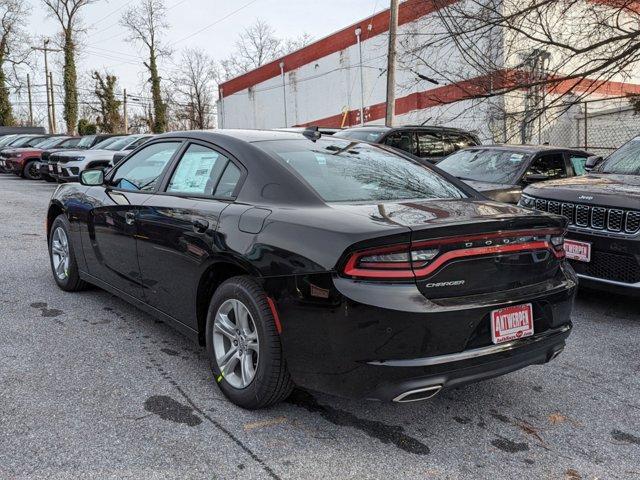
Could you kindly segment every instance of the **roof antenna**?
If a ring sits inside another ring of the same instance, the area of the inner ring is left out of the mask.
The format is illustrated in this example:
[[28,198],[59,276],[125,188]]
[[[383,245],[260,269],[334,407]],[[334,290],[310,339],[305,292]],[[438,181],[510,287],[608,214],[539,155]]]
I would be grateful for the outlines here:
[[310,127],[306,127],[302,133],[305,137],[313,141],[314,142],[321,138],[322,135],[320,131],[318,126],[308,126]]

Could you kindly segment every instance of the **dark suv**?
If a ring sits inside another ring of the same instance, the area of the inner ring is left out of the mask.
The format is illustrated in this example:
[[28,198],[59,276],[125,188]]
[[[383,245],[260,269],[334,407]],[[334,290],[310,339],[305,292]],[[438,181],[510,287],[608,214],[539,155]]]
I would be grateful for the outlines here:
[[589,174],[584,176],[538,183],[525,189],[520,202],[522,206],[564,215],[571,221],[565,244],[566,253],[581,281],[581,285],[636,295],[640,295],[640,137],[636,137],[613,153]]
[[400,127],[372,126],[354,127],[337,132],[334,136],[344,138],[348,138],[373,143],[384,144],[411,154],[416,157],[435,164],[452,153],[461,149],[482,144],[475,134],[459,129],[443,127],[425,126],[408,126]]

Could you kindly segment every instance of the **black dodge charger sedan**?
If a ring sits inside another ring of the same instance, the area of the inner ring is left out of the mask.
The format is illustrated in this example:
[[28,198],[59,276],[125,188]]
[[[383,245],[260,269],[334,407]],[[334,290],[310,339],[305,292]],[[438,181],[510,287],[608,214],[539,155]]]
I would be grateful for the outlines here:
[[587,176],[535,184],[525,189],[520,205],[566,216],[570,224],[565,245],[568,257],[584,286],[627,294],[640,295],[640,137],[636,137],[613,153]]
[[214,132],[182,132],[157,136],[108,171],[86,170],[80,183],[62,184],[52,196],[47,218],[50,259],[55,280],[62,290],[77,291],[89,283],[104,288],[178,328],[207,347],[215,381],[230,400],[245,408],[261,408],[286,398],[294,385],[344,396],[402,402],[428,399],[440,390],[500,375],[531,365],[548,362],[561,352],[571,329],[570,316],[577,278],[564,259],[563,240],[567,219],[481,199],[473,189],[432,167],[425,167],[391,148],[321,135],[311,130],[300,133],[223,130]]

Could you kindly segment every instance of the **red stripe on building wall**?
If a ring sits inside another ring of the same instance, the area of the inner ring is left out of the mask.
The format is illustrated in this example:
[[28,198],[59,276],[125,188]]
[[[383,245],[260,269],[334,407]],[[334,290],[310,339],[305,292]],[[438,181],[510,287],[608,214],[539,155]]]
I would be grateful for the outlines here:
[[[226,97],[280,75],[280,63],[284,61],[284,68],[285,72],[291,71],[334,53],[338,52],[356,44],[357,40],[355,30],[359,25],[362,29],[362,41],[389,31],[389,10],[385,10],[341,30],[333,34],[292,53],[228,81],[220,84],[220,97]],[[435,11],[457,2],[460,0],[409,0],[400,4],[398,20],[399,25],[406,24]],[[370,24],[372,29],[367,29]]]
[[[396,99],[395,114],[400,115],[413,111],[435,107],[475,98],[492,91],[516,87],[521,82],[523,73],[516,70],[508,70],[485,76],[478,77],[453,84],[413,93]],[[571,92],[576,92],[615,97],[630,94],[640,94],[640,84],[636,84],[608,81],[601,81],[589,79],[574,79],[570,80],[558,80],[555,84],[548,86],[549,93],[564,94]],[[351,126],[360,124],[359,109],[342,113],[297,125],[301,127],[308,126],[320,126],[330,128],[337,128]],[[386,104],[382,102],[365,108],[365,123],[385,118]]]

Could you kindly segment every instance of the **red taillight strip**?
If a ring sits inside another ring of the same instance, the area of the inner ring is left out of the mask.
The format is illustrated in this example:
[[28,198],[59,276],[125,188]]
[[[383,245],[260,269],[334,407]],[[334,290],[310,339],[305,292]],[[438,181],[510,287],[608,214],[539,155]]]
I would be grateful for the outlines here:
[[554,255],[558,258],[564,258],[564,250],[557,251],[548,241],[534,241],[521,244],[487,246],[462,249],[448,251],[437,257],[433,262],[422,268],[417,268],[413,270],[382,270],[362,269],[356,267],[357,260],[361,255],[353,255],[349,260],[345,269],[345,274],[355,277],[366,278],[399,279],[406,279],[416,277],[426,277],[432,273],[445,263],[454,259],[467,257],[492,255],[522,251],[541,250],[551,250]]
[[520,244],[479,247],[449,251],[436,258],[432,263],[422,268],[414,270],[416,277],[426,277],[432,273],[445,263],[454,259],[476,256],[482,256],[523,251],[550,249],[558,258],[558,253],[548,241],[537,241]]

